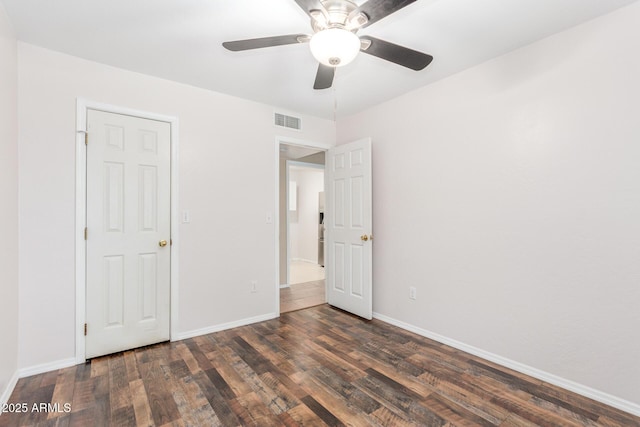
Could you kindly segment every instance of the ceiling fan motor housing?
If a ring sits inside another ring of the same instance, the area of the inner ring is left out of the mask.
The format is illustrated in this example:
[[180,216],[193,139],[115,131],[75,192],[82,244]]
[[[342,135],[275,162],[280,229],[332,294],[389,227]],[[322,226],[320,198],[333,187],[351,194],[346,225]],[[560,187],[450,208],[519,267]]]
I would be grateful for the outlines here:
[[357,9],[357,5],[348,0],[326,0],[324,1],[320,1],[325,11],[318,11],[312,14],[311,24],[314,32],[318,32],[328,28],[339,28],[351,30],[357,30],[357,28],[352,28],[350,16],[353,11]]

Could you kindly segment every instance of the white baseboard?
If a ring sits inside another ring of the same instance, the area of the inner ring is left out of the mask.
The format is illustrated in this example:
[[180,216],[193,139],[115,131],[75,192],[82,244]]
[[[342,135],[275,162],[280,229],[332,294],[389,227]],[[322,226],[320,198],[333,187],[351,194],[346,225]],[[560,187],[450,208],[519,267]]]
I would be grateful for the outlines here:
[[185,332],[179,333],[177,337],[171,339],[173,341],[177,341],[216,332],[243,326],[273,319],[278,317],[278,313],[270,313],[268,314],[254,317],[212,326],[207,327]]
[[[71,367],[78,364],[75,357],[20,369],[15,374],[7,388],[2,395],[2,398],[8,398],[12,392],[19,378],[23,378],[56,370]],[[179,333],[177,337],[171,339],[175,341],[189,338],[238,327],[273,319],[279,316],[275,313],[268,314],[212,326],[195,330]]]
[[[373,312],[374,318],[449,346],[522,373],[627,412],[640,417],[640,405],[558,376],[466,344],[441,335],[375,312]],[[20,369],[14,373],[7,386],[0,397],[0,405],[6,403],[11,395],[17,383],[18,379],[77,365],[75,357],[57,361]],[[275,313],[268,314],[185,332],[178,334],[174,341],[195,337],[273,319],[279,316]]]
[[379,313],[373,312],[374,318],[449,346],[522,373],[597,401],[640,417],[640,405],[592,388],[521,363],[486,351],[401,321],[389,317]]
[[9,381],[5,389],[0,396],[0,407],[7,403],[18,381],[19,377],[18,371],[15,371],[13,375]]
[[286,288],[290,288],[290,284],[280,284],[280,289]]
[[19,369],[18,374],[19,378],[23,378],[52,371],[66,368],[74,366],[78,364],[75,357],[70,358],[47,363],[25,368]]

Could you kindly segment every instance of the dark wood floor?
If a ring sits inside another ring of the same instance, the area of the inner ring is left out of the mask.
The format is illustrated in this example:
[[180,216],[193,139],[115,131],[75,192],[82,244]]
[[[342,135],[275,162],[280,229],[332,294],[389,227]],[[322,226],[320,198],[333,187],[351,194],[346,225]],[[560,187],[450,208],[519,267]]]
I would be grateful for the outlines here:
[[325,280],[320,280],[303,283],[290,285],[289,287],[280,289],[280,312],[285,313],[311,307],[326,303],[326,299]]
[[[20,380],[10,400],[14,403],[59,403],[61,412],[0,415],[0,426],[36,425],[41,426],[230,426],[243,425],[266,426],[324,425],[377,426],[534,426],[640,426],[639,418],[378,321],[367,322],[324,305],[285,314],[278,319],[173,343],[167,343],[96,359],[87,364]],[[64,403],[71,404],[71,413],[64,413]]]

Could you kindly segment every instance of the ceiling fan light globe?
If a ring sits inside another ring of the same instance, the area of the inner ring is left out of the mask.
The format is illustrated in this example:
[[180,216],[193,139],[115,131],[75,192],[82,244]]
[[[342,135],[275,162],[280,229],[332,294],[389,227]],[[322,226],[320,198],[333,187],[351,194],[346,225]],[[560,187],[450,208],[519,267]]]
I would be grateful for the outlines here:
[[332,28],[320,31],[313,35],[310,41],[310,48],[313,55],[321,64],[332,67],[338,67],[343,66],[353,61],[359,52],[361,43],[357,35],[347,30],[339,28]]

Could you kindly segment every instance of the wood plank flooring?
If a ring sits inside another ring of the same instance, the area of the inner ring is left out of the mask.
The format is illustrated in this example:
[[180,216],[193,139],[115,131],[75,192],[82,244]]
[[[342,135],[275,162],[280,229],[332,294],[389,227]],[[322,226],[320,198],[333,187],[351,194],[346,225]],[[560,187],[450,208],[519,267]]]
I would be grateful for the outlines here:
[[[0,426],[299,426],[476,426],[640,426],[639,418],[378,321],[364,321],[324,305],[285,314],[278,319],[172,343],[166,343],[95,359],[89,363],[20,380],[9,402],[16,404],[51,403],[50,412],[6,413],[0,416]],[[71,404],[71,412],[64,413],[64,403]]]
[[280,288],[280,312],[285,313],[310,307],[326,303],[325,280],[318,280],[305,283],[295,284],[287,288]]

